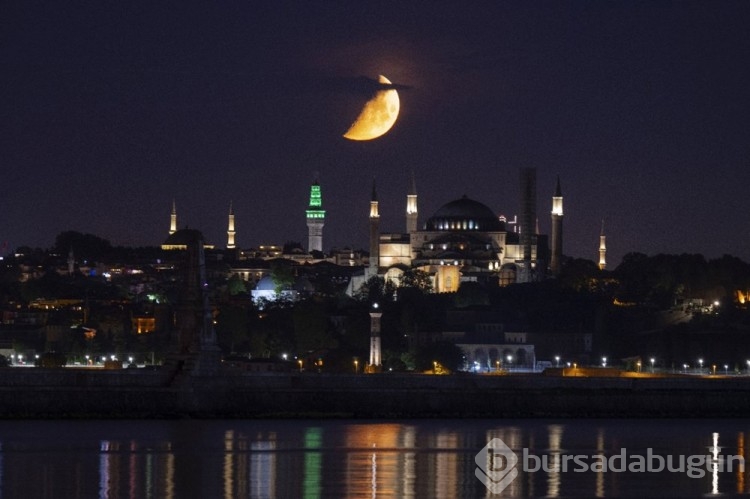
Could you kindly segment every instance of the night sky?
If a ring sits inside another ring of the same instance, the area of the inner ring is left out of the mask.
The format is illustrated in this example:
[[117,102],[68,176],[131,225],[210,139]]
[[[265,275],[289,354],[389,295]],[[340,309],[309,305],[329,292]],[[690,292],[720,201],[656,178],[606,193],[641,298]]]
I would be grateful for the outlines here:
[[[177,2],[33,2],[5,2],[0,13],[0,243],[9,251],[19,246],[50,247],[59,231],[77,230],[109,239],[114,245],[140,246],[161,244],[168,233],[172,199],[176,200],[179,226],[201,229],[211,243],[225,245],[228,207],[233,201],[240,247],[308,240],[305,219],[310,184],[318,172],[327,214],[323,247],[367,248],[369,201],[373,177],[377,178],[382,231],[402,232],[409,173],[414,170],[419,197],[420,225],[443,204],[465,194],[510,217],[519,213],[519,167],[536,167],[539,226],[547,234],[556,176],[560,176],[564,197],[565,255],[596,260],[601,220],[605,218],[610,269],[627,253],[702,253],[710,259],[728,253],[750,261],[750,1],[475,2],[309,2]],[[371,142],[352,142],[341,137],[358,114],[380,73],[398,86],[402,112],[391,132]]]

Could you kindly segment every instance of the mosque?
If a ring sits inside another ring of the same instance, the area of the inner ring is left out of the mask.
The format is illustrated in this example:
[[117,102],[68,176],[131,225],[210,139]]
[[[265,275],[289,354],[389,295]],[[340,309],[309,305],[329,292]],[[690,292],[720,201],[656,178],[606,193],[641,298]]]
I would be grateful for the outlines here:
[[[536,174],[535,168],[520,168],[520,215],[510,220],[497,214],[486,205],[465,195],[444,204],[419,226],[416,180],[412,173],[406,198],[405,227],[404,232],[382,232],[376,184],[373,180],[369,212],[369,258],[355,260],[354,252],[348,252],[343,260],[340,254],[323,255],[323,233],[326,211],[323,207],[321,187],[317,177],[310,187],[310,201],[305,213],[308,230],[308,250],[285,256],[278,250],[265,257],[256,255],[255,259],[290,258],[298,263],[313,263],[324,260],[337,265],[351,266],[364,265],[352,274],[347,292],[353,295],[370,277],[379,276],[398,285],[403,274],[410,269],[424,272],[430,277],[434,292],[456,292],[464,281],[501,286],[534,281],[559,274],[563,257],[563,198],[559,177],[552,198],[551,235],[539,234],[537,213]],[[230,203],[226,249],[236,251],[234,214]],[[606,243],[602,225],[599,249],[599,268],[604,269],[606,265]],[[176,210],[173,202],[170,224],[170,235],[176,230]],[[255,283],[267,273],[260,268],[255,271]],[[240,273],[246,281],[252,272]],[[168,241],[161,247],[172,249]]]
[[487,205],[466,196],[450,201],[442,206],[419,227],[418,222],[418,199],[415,180],[413,174],[407,195],[405,231],[400,233],[381,233],[377,191],[373,182],[369,216],[370,248],[369,264],[360,275],[353,276],[349,291],[355,291],[365,280],[377,275],[398,284],[400,278],[406,270],[415,269],[429,274],[435,292],[456,292],[462,282],[478,282],[503,286],[513,283],[530,282],[559,273],[563,254],[563,198],[558,177],[555,193],[552,199],[552,238],[539,233],[536,203],[536,171],[532,168],[521,168],[520,173],[521,202],[520,216],[510,220],[496,214]]

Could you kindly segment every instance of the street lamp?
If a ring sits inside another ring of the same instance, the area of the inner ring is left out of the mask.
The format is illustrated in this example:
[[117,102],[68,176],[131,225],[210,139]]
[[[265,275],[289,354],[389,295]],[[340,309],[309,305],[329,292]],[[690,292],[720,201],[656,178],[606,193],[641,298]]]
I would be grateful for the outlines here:
[[699,372],[702,372],[703,361],[702,357],[701,359],[698,359],[699,367]]
[[641,365],[642,365],[640,360],[638,361],[637,362],[637,372],[640,373],[641,371]]
[[653,374],[654,372],[654,368],[655,358],[651,357],[653,358],[650,358],[651,367],[652,371]]
[[[557,367],[559,367],[560,358],[559,354],[558,356],[555,356],[556,366]],[[750,361],[748,361],[748,362],[750,366]]]
[[724,366],[725,371],[725,375],[729,374],[728,373],[728,366],[726,363]]
[[304,360],[300,359],[296,362],[298,362],[299,367],[299,371],[301,374],[303,367],[303,361]]
[[605,356],[603,357],[602,358],[602,367],[606,367],[607,363],[607,357]]
[[512,362],[513,358],[512,355],[508,355],[507,358],[507,359],[509,366],[509,371],[512,370]]
[[499,372],[500,366],[500,360],[496,360],[496,372]]
[[355,374],[359,373],[358,372],[358,359],[355,359],[354,362],[355,370]]

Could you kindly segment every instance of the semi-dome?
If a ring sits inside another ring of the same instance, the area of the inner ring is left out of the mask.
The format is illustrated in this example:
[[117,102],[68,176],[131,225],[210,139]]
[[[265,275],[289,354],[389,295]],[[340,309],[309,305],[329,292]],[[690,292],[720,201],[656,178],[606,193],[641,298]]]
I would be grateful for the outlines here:
[[504,225],[489,207],[480,202],[470,199],[466,195],[461,198],[450,202],[444,205],[436,211],[432,217],[426,222],[426,230],[433,231],[443,230],[450,231],[466,230],[475,231],[504,231]]

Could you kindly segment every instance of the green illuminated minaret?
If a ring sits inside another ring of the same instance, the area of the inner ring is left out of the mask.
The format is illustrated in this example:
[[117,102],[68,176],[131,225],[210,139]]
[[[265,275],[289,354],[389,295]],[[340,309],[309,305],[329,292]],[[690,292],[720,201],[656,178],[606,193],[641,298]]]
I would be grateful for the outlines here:
[[310,200],[308,209],[306,211],[306,215],[308,230],[308,252],[317,251],[323,251],[322,239],[325,216],[325,210],[322,209],[322,202],[321,189],[317,177],[310,189]]

